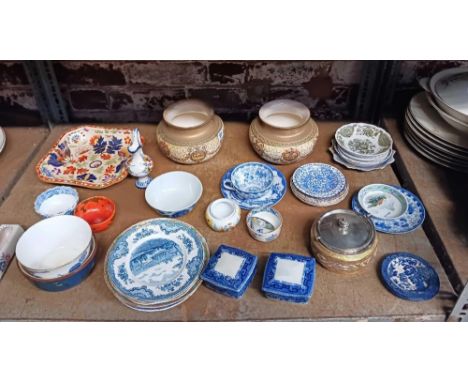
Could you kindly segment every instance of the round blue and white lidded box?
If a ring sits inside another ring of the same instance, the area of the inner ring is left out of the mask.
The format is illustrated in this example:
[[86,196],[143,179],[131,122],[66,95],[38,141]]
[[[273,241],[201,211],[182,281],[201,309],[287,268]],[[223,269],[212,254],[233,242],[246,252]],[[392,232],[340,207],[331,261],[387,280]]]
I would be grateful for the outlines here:
[[296,169],[292,178],[292,182],[297,189],[308,196],[316,198],[330,198],[342,192],[346,186],[346,179],[342,172],[335,167],[324,163],[308,163]]
[[427,261],[420,257],[407,252],[398,252],[387,255],[383,260],[381,266],[381,274],[384,284],[390,292],[400,298],[412,301],[422,301],[431,299],[439,292],[440,282],[437,272]]

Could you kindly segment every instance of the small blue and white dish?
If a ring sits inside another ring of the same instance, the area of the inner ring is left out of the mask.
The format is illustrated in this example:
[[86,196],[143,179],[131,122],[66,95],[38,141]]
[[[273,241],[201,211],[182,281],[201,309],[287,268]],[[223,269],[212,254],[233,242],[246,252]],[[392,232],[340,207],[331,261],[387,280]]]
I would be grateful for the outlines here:
[[323,199],[324,198],[332,198],[338,195],[345,189],[347,184],[346,179],[342,172],[335,167],[324,163],[308,163],[297,168],[294,172],[292,177],[292,181],[295,187],[302,193],[310,197]]
[[258,162],[246,162],[235,167],[231,173],[230,178],[223,181],[223,187],[235,192],[240,198],[246,198],[250,199],[254,198],[258,198],[262,196],[269,190],[273,183],[273,172],[268,165]]
[[256,272],[257,266],[257,257],[249,253],[237,248],[229,246],[223,244],[219,247],[214,255],[210,259],[201,277],[207,287],[217,292],[233,298],[241,298],[252,281]]
[[34,205],[34,209],[36,213],[45,218],[61,215],[72,215],[79,200],[79,196],[77,191],[74,188],[65,186],[56,186],[48,189],[37,196]]
[[412,301],[423,301],[432,299],[439,292],[440,286],[440,281],[437,272],[427,261],[420,257],[407,252],[397,252],[388,255],[384,258],[381,264],[381,276],[384,284],[389,291],[400,298]]
[[316,263],[315,258],[293,254],[277,253],[272,253],[268,259],[265,269],[263,280],[262,289],[267,298],[284,301],[304,304],[308,302],[313,292],[315,277],[315,271]]
[[352,199],[352,209],[356,212],[362,215],[367,216],[371,219],[377,231],[390,234],[402,234],[414,231],[421,226],[425,218],[425,209],[420,199],[415,195],[409,191],[401,187],[391,185],[387,185],[394,188],[405,196],[407,203],[407,208],[404,214],[394,219],[382,219],[368,214],[359,203],[357,194],[354,195]]
[[256,240],[264,242],[269,242],[279,237],[281,231],[283,219],[279,211],[269,207],[261,208],[251,210],[246,217],[246,221],[249,233]]
[[237,166],[230,168],[223,176],[221,180],[221,192],[224,198],[227,198],[236,201],[243,210],[250,210],[256,208],[271,207],[279,203],[284,196],[287,190],[287,184],[286,179],[282,173],[277,169],[275,167],[268,164],[263,164],[272,170],[273,174],[273,181],[271,186],[265,194],[257,198],[246,198],[240,197],[234,190],[225,187],[225,183],[230,180],[231,174]]

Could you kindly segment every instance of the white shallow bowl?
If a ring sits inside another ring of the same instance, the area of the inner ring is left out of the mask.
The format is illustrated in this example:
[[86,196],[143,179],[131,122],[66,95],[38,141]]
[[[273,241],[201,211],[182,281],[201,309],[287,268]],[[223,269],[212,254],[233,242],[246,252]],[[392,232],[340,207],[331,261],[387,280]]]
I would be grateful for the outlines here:
[[278,99],[266,103],[259,109],[259,117],[261,121],[268,125],[276,128],[287,129],[298,127],[306,123],[310,118],[310,110],[303,104],[297,101],[286,99]]
[[174,171],[165,173],[153,179],[145,191],[145,198],[147,203],[161,215],[173,218],[182,216],[190,212],[201,197],[203,190],[202,184],[198,177],[190,173],[182,171]]
[[60,215],[70,215],[74,213],[74,210],[79,200],[78,192],[74,188],[65,186],[58,186],[50,188],[38,195],[35,201],[34,206],[35,212],[44,217],[47,218]]
[[33,225],[22,235],[17,244],[16,249],[16,253],[17,259],[26,271],[33,276],[41,278],[52,278],[64,276],[81,266],[88,256],[90,252],[92,241],[92,233],[91,228],[86,221],[78,217],[70,215],[63,215],[45,219]]

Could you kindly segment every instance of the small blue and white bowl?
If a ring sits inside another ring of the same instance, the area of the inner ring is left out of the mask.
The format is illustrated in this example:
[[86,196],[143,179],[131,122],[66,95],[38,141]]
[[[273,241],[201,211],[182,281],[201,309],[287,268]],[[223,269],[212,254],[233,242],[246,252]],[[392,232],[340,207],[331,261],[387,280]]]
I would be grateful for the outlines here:
[[304,304],[308,302],[313,292],[315,277],[315,272],[316,262],[314,258],[300,255],[279,253],[272,253],[268,259],[265,270],[263,280],[262,289],[267,298],[284,301]]
[[187,214],[192,211],[202,194],[203,190],[202,184],[198,177],[190,173],[182,171],[171,171],[163,174],[153,179],[145,190],[145,199],[147,203],[161,215],[172,218],[180,217]]
[[223,244],[219,247],[214,255],[210,259],[205,269],[200,277],[204,281],[206,286],[215,291],[224,295],[235,298],[241,298],[252,281],[256,272],[257,266],[257,257],[249,253],[237,248],[228,246]]
[[81,267],[88,257],[91,251],[92,241],[92,229],[86,221],[79,217],[71,215],[61,215],[42,220],[28,228],[18,241],[16,248],[16,255],[18,261],[26,272],[32,276],[44,279],[51,279],[61,277],[66,275]]
[[276,209],[268,207],[263,208],[259,208],[251,210],[246,217],[246,221],[249,233],[255,239],[259,241],[266,242],[272,241],[279,237],[281,231],[283,218],[280,213]]
[[269,166],[259,162],[246,162],[235,167],[231,174],[230,179],[226,179],[223,184],[225,188],[235,192],[239,197],[249,199],[254,199],[262,196],[266,194],[272,186],[274,178],[274,174],[272,170]]
[[82,281],[88,277],[94,267],[96,262],[97,248],[94,238],[93,240],[91,252],[87,259],[80,267],[66,275],[57,278],[49,279],[43,279],[32,276],[24,269],[18,261],[17,264],[22,274],[32,283],[37,287],[43,290],[54,292],[64,291],[80,284]]
[[65,186],[56,186],[58,187],[53,187],[43,192],[39,195],[37,197],[34,204],[34,209],[36,213],[45,218],[62,215],[72,215],[79,200],[79,196],[77,191],[74,188]]

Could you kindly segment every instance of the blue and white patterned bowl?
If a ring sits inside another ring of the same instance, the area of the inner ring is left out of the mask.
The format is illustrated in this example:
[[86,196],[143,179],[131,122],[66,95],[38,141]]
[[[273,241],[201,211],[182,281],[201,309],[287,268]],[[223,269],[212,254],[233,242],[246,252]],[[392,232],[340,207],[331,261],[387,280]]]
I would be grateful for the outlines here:
[[18,260],[26,271],[31,275],[38,278],[47,279],[51,279],[67,275],[80,267],[86,260],[90,254],[92,243],[92,232],[91,228],[87,222],[81,218],[71,215],[61,215],[42,220],[35,224],[25,231],[19,240],[16,246],[16,255]]
[[257,198],[263,196],[272,186],[274,178],[273,172],[269,166],[259,162],[246,162],[248,163],[243,163],[235,167],[230,176],[230,180],[225,180],[223,184],[225,188],[233,190],[237,195],[243,198]]
[[202,194],[203,190],[202,184],[198,177],[190,173],[183,171],[171,171],[163,174],[153,179],[145,191],[145,198],[147,203],[161,215],[172,218],[180,217],[187,214],[192,211]]
[[249,232],[252,237],[258,241],[267,242],[274,240],[279,237],[281,231],[283,219],[280,213],[275,209],[268,207],[263,208],[259,208],[251,210],[246,217],[246,221]]
[[386,256],[381,263],[381,276],[384,284],[390,292],[400,298],[413,301],[422,301],[431,299],[439,292],[440,286],[440,281],[437,272],[427,261],[420,257],[407,252],[397,252]]
[[308,302],[313,292],[315,277],[315,271],[316,263],[315,258],[293,254],[279,253],[272,253],[268,259],[265,269],[262,286],[263,291],[267,297],[272,299],[304,304]]
[[252,281],[257,269],[257,257],[249,253],[237,248],[222,244],[210,259],[201,277],[207,287],[219,293],[236,298],[241,298]]
[[53,187],[41,193],[35,200],[34,207],[35,212],[45,218],[62,215],[72,215],[79,200],[79,196],[77,191],[74,188],[65,186],[56,186],[58,187]]
[[309,197],[316,198],[331,198],[335,197],[343,191],[347,184],[346,179],[342,172],[335,167],[324,163],[308,163],[297,168],[293,174],[292,181],[295,187],[302,193]]

